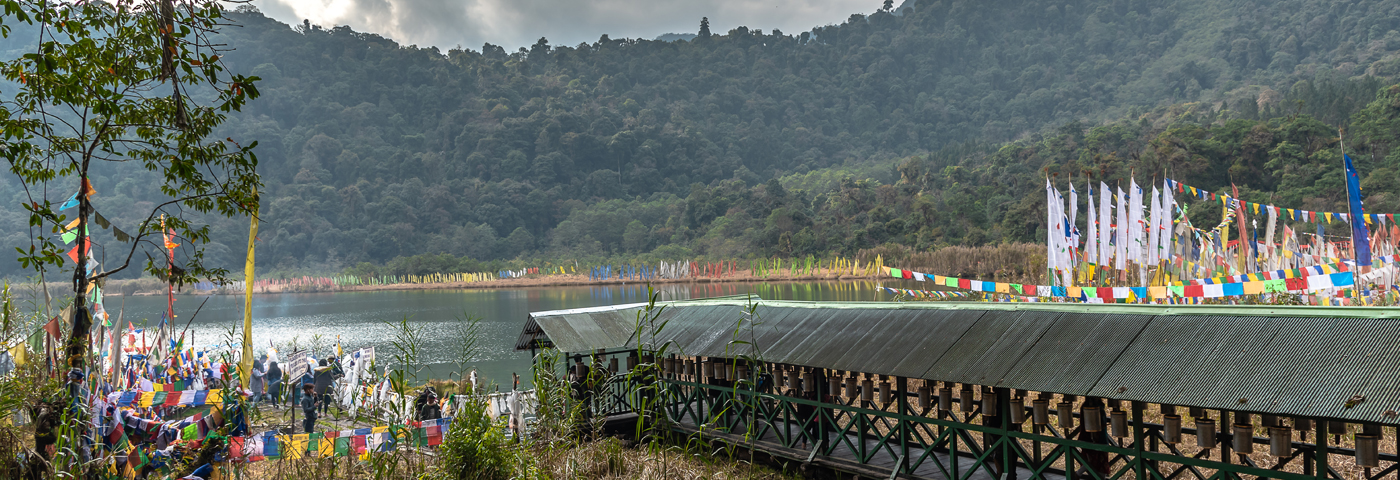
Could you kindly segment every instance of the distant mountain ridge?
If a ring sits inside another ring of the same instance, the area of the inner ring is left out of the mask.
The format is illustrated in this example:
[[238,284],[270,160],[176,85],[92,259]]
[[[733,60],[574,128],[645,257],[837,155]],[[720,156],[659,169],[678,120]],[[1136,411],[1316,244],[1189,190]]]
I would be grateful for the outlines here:
[[[448,253],[481,259],[630,251],[633,247],[560,228],[578,212],[618,207],[639,221],[636,248],[697,244],[705,224],[726,212],[693,212],[693,223],[675,200],[737,180],[751,188],[777,178],[814,172],[855,171],[961,145],[996,145],[1073,124],[1094,125],[1114,119],[1135,118],[1164,105],[1198,104],[1250,118],[1285,109],[1284,98],[1297,82],[1348,82],[1400,73],[1400,1],[1366,0],[1344,4],[1317,0],[1187,0],[1167,5],[1147,0],[1038,0],[1010,3],[918,0],[901,3],[901,17],[880,11],[796,34],[740,28],[682,42],[603,38],[585,46],[556,46],[543,42],[513,51],[491,44],[468,50],[405,47],[383,36],[340,28],[287,26],[246,7],[231,15],[242,27],[224,29],[216,40],[237,48],[226,56],[229,68],[259,76],[264,96],[230,119],[220,135],[256,140],[265,187],[259,262],[283,269],[323,269],[422,253]],[[136,222],[122,217],[122,206],[148,199],[147,182],[140,172],[104,177],[101,188],[113,221]],[[241,220],[215,223],[221,242],[210,254],[233,266],[240,258]],[[0,238],[20,239],[26,223],[13,212],[0,212]],[[11,184],[0,184],[0,200],[11,201],[21,195]],[[1007,177],[1039,168],[1012,162]],[[862,241],[829,247],[841,251],[873,246]]]
[[697,34],[689,33],[667,33],[657,37],[653,40],[665,42],[685,41],[689,41],[697,37]]

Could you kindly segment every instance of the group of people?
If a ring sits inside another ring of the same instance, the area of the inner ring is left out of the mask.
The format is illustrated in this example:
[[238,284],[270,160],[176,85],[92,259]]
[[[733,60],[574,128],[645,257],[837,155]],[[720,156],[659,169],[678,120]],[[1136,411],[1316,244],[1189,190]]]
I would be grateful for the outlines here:
[[288,378],[276,358],[269,359],[269,355],[265,353],[255,360],[249,385],[250,401],[255,407],[263,402],[268,402],[275,408],[281,408],[284,400],[282,393],[285,382],[289,394],[285,400],[288,407],[301,406],[303,413],[303,426],[306,433],[313,433],[316,419],[322,414],[327,413],[332,400],[334,382],[344,375],[338,359],[334,358],[319,360],[297,379]]

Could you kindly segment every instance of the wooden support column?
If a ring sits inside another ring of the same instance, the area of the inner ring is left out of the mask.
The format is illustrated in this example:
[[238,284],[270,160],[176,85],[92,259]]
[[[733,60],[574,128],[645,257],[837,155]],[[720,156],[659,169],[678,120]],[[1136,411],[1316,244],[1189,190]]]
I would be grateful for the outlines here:
[[1327,447],[1328,421],[1321,419],[1316,419],[1314,423],[1316,424],[1315,440],[1316,450],[1315,454],[1316,472],[1317,477],[1321,479],[1327,479],[1329,475],[1328,454]]
[[1144,449],[1144,419],[1143,415],[1144,403],[1137,401],[1133,401],[1131,405],[1133,420],[1133,433],[1135,456],[1134,462],[1135,466],[1135,474],[1137,479],[1145,479],[1149,478],[1146,473],[1146,464],[1143,457]]
[[[1006,480],[1017,480],[1017,457],[1012,442],[1018,442],[1015,437],[1007,437],[999,450],[1002,478]],[[1012,430],[1010,408],[1012,391],[1006,388],[996,388],[994,391],[997,396],[997,416],[1000,420],[999,425],[1003,431]]]
[[[907,420],[898,419],[900,443],[900,453],[899,462],[893,467],[897,472],[902,474],[909,473],[910,440],[911,426]],[[896,382],[895,389],[899,415],[911,415],[911,410],[908,403],[908,383],[906,377],[896,377]]]
[[1219,444],[1221,447],[1221,462],[1227,464],[1232,463],[1231,454],[1233,438],[1233,424],[1231,421],[1231,413],[1227,410],[1220,410],[1220,439]]
[[[819,408],[818,413],[819,435],[820,451],[824,454],[830,450],[830,432],[836,428],[833,417],[832,424],[828,425],[826,417],[833,414],[831,408]],[[817,398],[824,403],[840,403],[833,398],[830,397],[836,394],[830,391],[828,379],[830,371],[826,369],[817,369]]]

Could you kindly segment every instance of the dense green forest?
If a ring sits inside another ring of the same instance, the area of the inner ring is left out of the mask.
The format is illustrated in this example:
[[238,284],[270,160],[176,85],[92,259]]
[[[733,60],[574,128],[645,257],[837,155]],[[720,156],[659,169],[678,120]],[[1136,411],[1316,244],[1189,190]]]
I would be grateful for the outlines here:
[[[1340,198],[1335,126],[1354,122],[1372,207],[1396,209],[1388,97],[1360,112],[1400,69],[1400,1],[1357,2],[1201,0],[1164,5],[1143,0],[980,2],[909,0],[896,12],[879,11],[797,34],[739,28],[676,42],[601,38],[592,44],[552,45],[545,39],[514,51],[487,43],[480,50],[419,48],[344,27],[287,26],[246,7],[231,16],[242,25],[224,30],[219,40],[237,49],[225,58],[231,68],[258,76],[263,97],[230,119],[221,135],[256,141],[264,184],[258,264],[266,271],[334,272],[364,262],[385,264],[398,257],[443,253],[476,259],[717,256],[722,257],[848,253],[894,241],[919,248],[1037,240],[1043,228],[1043,176],[1119,180],[1136,168],[1140,179],[1166,173],[1200,187],[1222,188],[1234,178],[1251,196],[1305,209],[1331,204]],[[118,225],[136,224],[125,208],[152,198],[147,173],[110,171],[96,178],[98,210]],[[211,219],[217,235],[207,259],[231,267],[242,261],[246,219]],[[0,237],[6,245],[27,245],[24,216],[0,211]],[[9,177],[0,182],[0,198],[12,205],[24,195]],[[23,51],[23,35],[12,35],[3,51]],[[11,262],[0,273],[21,274]]]

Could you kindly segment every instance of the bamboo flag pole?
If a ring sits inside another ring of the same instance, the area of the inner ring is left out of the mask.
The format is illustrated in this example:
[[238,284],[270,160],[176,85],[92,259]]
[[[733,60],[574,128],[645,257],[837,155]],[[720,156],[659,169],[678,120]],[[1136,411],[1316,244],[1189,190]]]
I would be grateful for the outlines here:
[[250,217],[250,231],[248,239],[247,255],[245,267],[245,285],[250,286],[245,291],[245,299],[243,325],[243,336],[242,357],[239,365],[240,375],[240,383],[243,389],[248,389],[253,363],[253,354],[251,332],[252,286],[255,280],[255,241],[258,229],[258,211],[252,211]]

